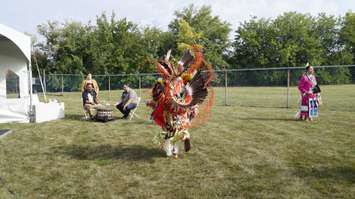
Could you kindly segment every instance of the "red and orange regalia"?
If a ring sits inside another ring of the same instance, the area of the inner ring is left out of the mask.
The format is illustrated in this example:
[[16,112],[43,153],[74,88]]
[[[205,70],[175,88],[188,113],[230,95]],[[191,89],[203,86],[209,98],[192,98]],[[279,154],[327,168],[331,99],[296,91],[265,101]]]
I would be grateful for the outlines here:
[[[178,146],[178,141],[183,141],[186,152],[190,150],[190,135],[188,130],[192,125],[192,120],[198,116],[200,122],[205,121],[209,115],[209,112],[214,100],[214,94],[210,86],[213,78],[213,69],[204,59],[200,48],[196,46],[192,46],[191,51],[187,49],[176,67],[169,61],[171,51],[162,59],[160,59],[156,65],[159,73],[161,77],[156,82],[152,90],[152,99],[146,103],[153,109],[151,116],[155,123],[161,127],[163,131],[153,139],[160,144],[161,148],[165,150],[167,156],[173,156],[177,157],[179,151]],[[203,114],[198,114],[198,109],[203,109]]]

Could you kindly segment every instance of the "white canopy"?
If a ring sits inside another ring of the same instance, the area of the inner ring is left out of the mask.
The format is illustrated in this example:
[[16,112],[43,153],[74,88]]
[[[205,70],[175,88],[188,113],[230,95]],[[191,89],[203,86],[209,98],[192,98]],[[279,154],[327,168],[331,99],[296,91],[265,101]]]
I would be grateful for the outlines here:
[[26,58],[28,62],[31,62],[31,38],[28,36],[11,28],[4,25],[0,24],[0,40],[2,36],[13,42],[20,50]]
[[19,91],[21,97],[28,97],[30,92],[29,89],[29,76],[28,71],[32,71],[29,69],[31,62],[31,38],[28,36],[13,29],[0,24],[0,98],[6,98],[6,76],[9,70],[10,71],[16,74],[19,78]]
[[[52,120],[64,117],[64,104],[52,102],[50,103],[40,103],[37,95],[32,95],[31,51],[31,38],[28,36],[4,25],[0,24],[0,123],[15,122],[30,122],[30,107],[33,106],[34,116],[34,120],[37,122]],[[7,91],[7,86],[10,86],[19,92],[14,96],[17,98],[9,98]],[[16,85],[10,81],[7,81],[7,76],[10,74],[16,77]],[[10,82],[11,86],[6,84]]]

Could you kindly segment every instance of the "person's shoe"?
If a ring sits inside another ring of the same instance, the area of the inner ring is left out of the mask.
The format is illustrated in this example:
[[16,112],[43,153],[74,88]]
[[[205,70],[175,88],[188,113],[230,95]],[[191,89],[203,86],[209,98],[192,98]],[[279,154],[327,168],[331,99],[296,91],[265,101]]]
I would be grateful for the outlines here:
[[191,148],[190,139],[188,138],[184,140],[184,146],[185,152],[191,151],[190,150]]
[[307,120],[306,119],[306,116],[305,115],[301,115],[300,119],[303,121]]

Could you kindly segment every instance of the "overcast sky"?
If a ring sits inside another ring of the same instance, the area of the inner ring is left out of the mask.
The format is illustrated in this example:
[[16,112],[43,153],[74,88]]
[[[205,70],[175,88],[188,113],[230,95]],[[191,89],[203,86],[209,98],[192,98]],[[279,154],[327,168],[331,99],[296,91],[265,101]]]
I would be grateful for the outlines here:
[[49,20],[63,21],[68,20],[80,21],[86,24],[89,20],[94,21],[96,16],[104,12],[110,15],[113,10],[119,18],[125,18],[141,25],[154,25],[166,30],[168,24],[173,17],[175,10],[180,10],[192,3],[198,6],[205,5],[210,5],[214,15],[218,15],[222,19],[227,21],[232,25],[232,29],[235,30],[239,23],[249,19],[251,16],[264,17],[274,17],[284,12],[290,11],[294,11],[316,15],[321,12],[338,16],[343,14],[350,10],[355,11],[355,0],[0,0],[0,23],[14,28],[20,31],[36,34],[36,25],[45,23]]

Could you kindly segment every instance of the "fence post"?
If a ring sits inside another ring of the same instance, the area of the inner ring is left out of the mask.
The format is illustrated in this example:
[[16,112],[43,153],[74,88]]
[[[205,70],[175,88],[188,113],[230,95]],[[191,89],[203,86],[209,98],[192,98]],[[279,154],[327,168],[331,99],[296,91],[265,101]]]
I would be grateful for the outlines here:
[[62,96],[64,96],[64,81],[63,74],[61,74],[61,84]]
[[111,101],[111,79],[109,74],[108,77],[108,82],[109,96],[109,101]]
[[225,72],[225,106],[227,106],[228,105],[227,100],[227,94],[228,80],[228,74],[226,69]]
[[142,77],[139,73],[138,75],[139,79],[139,95],[141,98],[141,94],[142,82]]
[[288,69],[287,72],[287,98],[286,107],[289,108],[290,106],[290,69]]

